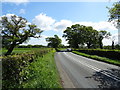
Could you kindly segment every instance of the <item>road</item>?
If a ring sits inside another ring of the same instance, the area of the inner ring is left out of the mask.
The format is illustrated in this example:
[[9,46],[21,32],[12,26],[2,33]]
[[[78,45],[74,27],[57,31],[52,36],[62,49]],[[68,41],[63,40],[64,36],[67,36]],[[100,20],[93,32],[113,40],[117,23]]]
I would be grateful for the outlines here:
[[[64,83],[64,88],[71,88],[71,87],[76,88],[120,88],[120,67],[113,65],[98,61],[97,60],[89,59],[85,57],[74,54],[71,52],[56,52],[55,56],[55,60],[57,64],[57,66],[59,70],[58,70],[62,79],[62,80],[67,86],[66,87]],[[60,70],[64,70],[62,71],[60,73]],[[67,79],[64,78],[67,77]],[[68,83],[69,83],[68,85],[67,84]],[[69,85],[70,84],[71,84],[70,86]]]

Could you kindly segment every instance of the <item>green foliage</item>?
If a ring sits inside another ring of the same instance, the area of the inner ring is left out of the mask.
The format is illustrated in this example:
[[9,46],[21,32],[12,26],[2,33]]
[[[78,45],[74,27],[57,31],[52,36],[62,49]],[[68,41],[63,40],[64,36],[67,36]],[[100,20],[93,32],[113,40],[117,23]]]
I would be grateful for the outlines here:
[[108,8],[109,10],[109,20],[110,22],[114,22],[114,24],[116,27],[120,25],[120,1],[115,3],[114,3],[112,8]]
[[[115,50],[120,50],[120,45],[118,44],[117,43],[114,47]],[[104,46],[104,49],[112,49],[112,46],[108,45],[109,46]]]
[[50,37],[46,38],[46,41],[49,42],[48,45],[48,47],[58,48],[61,44],[61,40],[62,41],[57,35],[54,35],[54,37]]
[[6,55],[12,54],[11,53],[16,46],[23,43],[24,42],[30,38],[30,37],[39,38],[41,33],[42,33],[42,29],[41,31],[36,25],[29,24],[31,25],[27,25],[27,21],[26,19],[15,15],[11,15],[9,19],[7,16],[5,16],[1,17],[0,24],[1,22],[0,26],[1,24],[0,29],[2,30],[0,36],[2,36],[2,43],[3,47],[4,47],[9,50],[7,51]]
[[57,73],[56,66],[54,60],[54,52],[49,52],[49,53],[43,56],[44,57],[39,57],[36,62],[31,63],[31,65],[25,68],[21,74],[24,73],[22,74],[26,73],[25,75],[27,79],[28,77],[27,81],[22,84],[22,87],[25,88],[59,88],[61,87],[59,79],[60,79],[58,76],[58,71]]
[[76,24],[74,25],[70,26],[72,27],[66,27],[68,28],[64,31],[63,38],[64,36],[70,45],[70,47],[76,48],[80,48],[78,47],[82,46],[86,44],[88,48],[96,48],[100,46],[102,49],[102,42],[103,38],[107,37],[111,34],[106,31],[101,31],[97,32],[99,31],[93,29],[91,26],[87,26]]
[[3,84],[2,82],[2,86],[3,90],[5,88],[16,88],[20,85],[23,84],[21,83],[27,80],[27,79],[25,75],[26,74],[21,74],[21,73],[24,69],[24,68],[29,66],[30,64],[31,63],[36,61],[38,57],[42,57],[42,56],[50,51],[50,49],[42,50],[43,49],[39,50],[36,51],[35,49],[35,51],[27,52],[20,54],[10,55],[1,57],[2,59],[2,72],[3,70],[2,75],[3,79],[2,80]]
[[113,64],[120,66],[120,61],[119,60],[115,60],[104,57],[102,57],[95,55],[91,55],[84,53],[83,53],[76,51],[72,51],[73,53],[83,56],[94,59],[105,62]]
[[100,32],[99,30],[98,36],[99,44],[101,49],[103,49],[103,45],[102,40],[105,38],[109,38],[109,36],[111,36],[110,32],[104,31],[106,30],[101,30]]
[[[11,55],[18,54],[20,54],[24,52],[29,52],[32,51],[30,52],[35,51],[39,49],[40,49],[44,50],[48,48],[14,48],[13,53],[12,51]],[[4,47],[1,51],[0,49],[0,51],[3,53],[1,54],[0,55],[4,55],[7,51]]]
[[97,55],[103,57],[105,57],[111,59],[120,60],[120,56],[119,58],[120,54],[120,50],[113,50],[99,49],[79,49],[81,50],[77,50],[77,51],[91,55]]
[[79,46],[79,44],[84,44],[84,40],[85,34],[84,36],[85,32],[85,26],[77,24],[73,25],[71,27],[67,27],[65,31],[64,32],[63,37],[65,37],[68,42],[69,45],[70,43],[70,47],[78,48]]

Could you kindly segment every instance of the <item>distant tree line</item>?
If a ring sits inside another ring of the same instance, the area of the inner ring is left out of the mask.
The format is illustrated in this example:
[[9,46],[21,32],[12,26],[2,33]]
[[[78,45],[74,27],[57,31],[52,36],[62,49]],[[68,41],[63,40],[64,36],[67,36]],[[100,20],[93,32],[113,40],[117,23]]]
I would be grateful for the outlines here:
[[[111,45],[106,45],[108,46],[104,46],[104,49],[113,49]],[[114,49],[119,49],[120,51],[120,45],[119,44],[115,44],[117,45],[114,45]]]
[[16,47],[19,48],[41,48],[46,47],[48,46],[40,45],[20,45]]

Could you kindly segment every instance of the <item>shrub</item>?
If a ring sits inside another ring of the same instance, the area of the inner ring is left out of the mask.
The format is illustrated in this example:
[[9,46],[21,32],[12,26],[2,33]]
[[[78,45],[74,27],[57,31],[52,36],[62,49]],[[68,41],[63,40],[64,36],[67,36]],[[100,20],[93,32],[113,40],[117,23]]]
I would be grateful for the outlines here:
[[80,50],[76,50],[80,52],[81,52],[92,55],[98,55],[99,56],[108,58],[113,59],[120,60],[120,51],[118,50],[108,50],[102,49],[104,50],[98,49],[86,49],[82,50],[83,49]]
[[24,52],[26,53],[12,55],[4,56],[2,58],[2,86],[3,90],[5,88],[15,88],[19,86],[17,85],[20,85],[23,81],[27,80],[25,78],[25,75],[21,75],[20,73],[24,68],[25,67],[29,65],[30,65],[31,62],[35,61],[38,57],[42,57],[42,56],[50,51],[50,49],[41,50],[43,49],[35,51],[29,52]]

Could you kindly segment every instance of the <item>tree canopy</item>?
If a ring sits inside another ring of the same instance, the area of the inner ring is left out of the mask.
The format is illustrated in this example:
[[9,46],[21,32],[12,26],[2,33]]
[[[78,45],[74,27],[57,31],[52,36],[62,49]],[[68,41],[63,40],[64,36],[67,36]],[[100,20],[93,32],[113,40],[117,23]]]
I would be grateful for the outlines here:
[[64,32],[63,37],[65,37],[68,42],[68,43],[70,46],[71,47],[75,48],[79,48],[80,45],[85,45],[86,44],[88,48],[94,48],[98,47],[102,48],[102,42],[103,38],[107,37],[108,35],[109,37],[109,33],[106,32],[108,31],[98,31],[94,29],[90,26],[86,26],[77,24],[73,25],[71,27],[67,27],[65,31]]
[[11,15],[9,18],[6,16],[1,17],[0,24],[1,22],[0,26],[2,39],[2,43],[5,48],[9,50],[7,51],[6,55],[12,54],[11,53],[15,47],[17,45],[21,44],[30,38],[30,37],[39,38],[41,33],[42,33],[42,29],[41,31],[36,25],[32,24],[28,24],[27,20],[25,18],[14,15]]
[[46,40],[48,43],[48,47],[58,48],[61,44],[61,40],[62,41],[57,35],[54,35],[54,37],[47,37]]
[[103,49],[102,39],[103,40],[105,38],[109,38],[109,36],[111,36],[110,32],[104,31],[106,30],[101,30],[100,32],[99,30],[98,36],[100,37],[98,37],[100,48]]
[[115,23],[113,24],[117,27],[120,27],[120,1],[115,3],[114,3],[112,8],[108,8],[109,10],[109,21]]
[[[115,2],[113,5],[113,7],[109,8],[108,6],[109,12],[109,20],[107,21],[112,22],[114,23],[112,24],[114,24],[117,29],[118,27],[118,44],[120,44],[120,0],[119,2]],[[112,41],[112,47],[113,45],[112,49],[114,46],[114,41]]]

